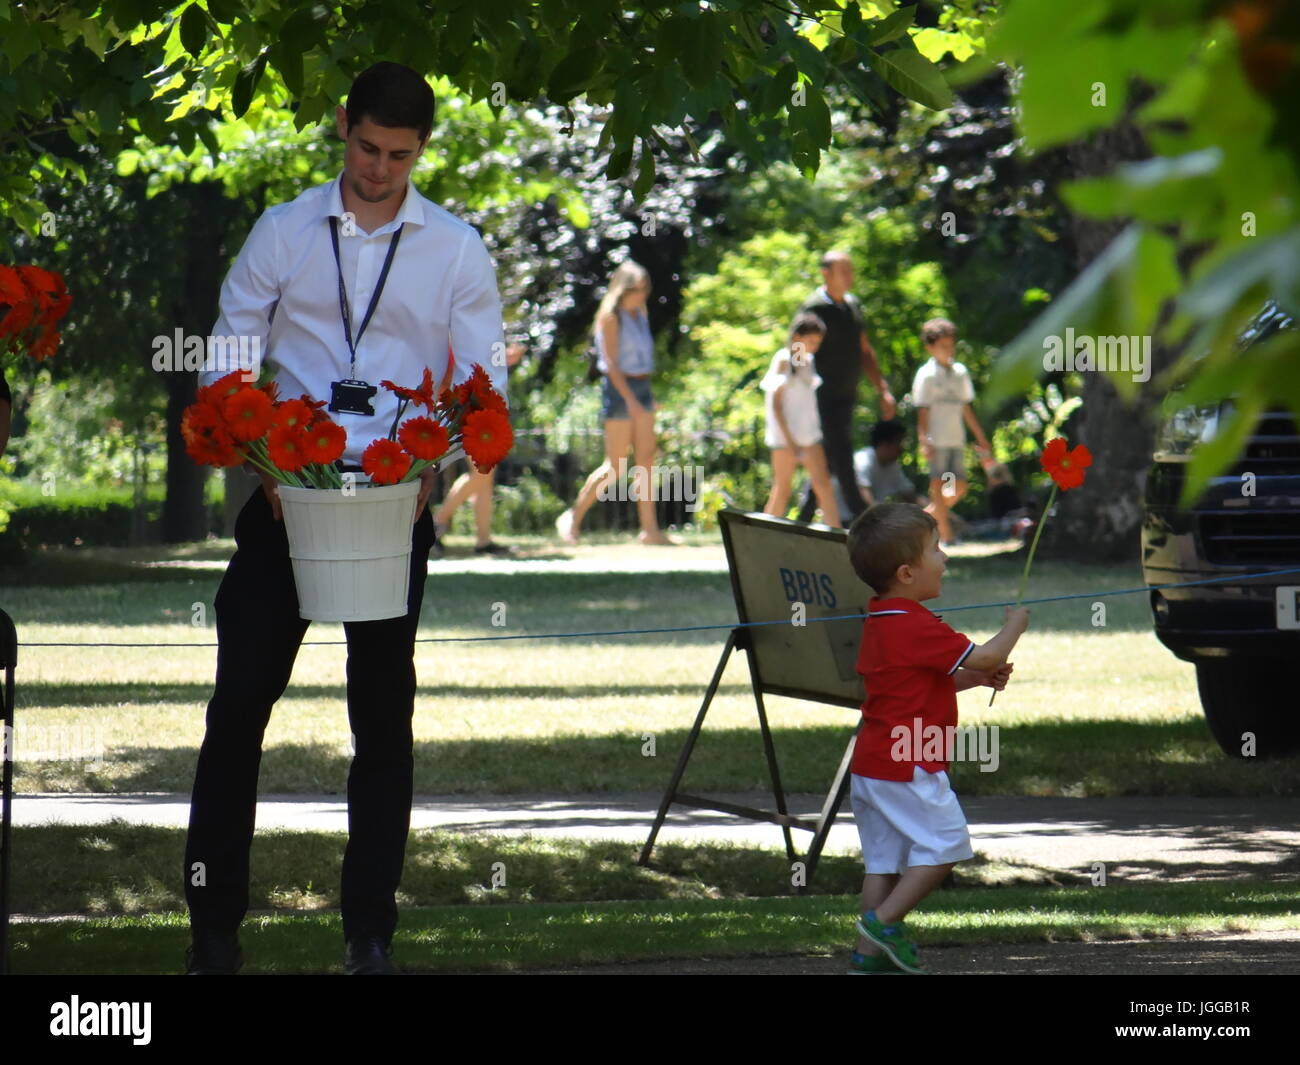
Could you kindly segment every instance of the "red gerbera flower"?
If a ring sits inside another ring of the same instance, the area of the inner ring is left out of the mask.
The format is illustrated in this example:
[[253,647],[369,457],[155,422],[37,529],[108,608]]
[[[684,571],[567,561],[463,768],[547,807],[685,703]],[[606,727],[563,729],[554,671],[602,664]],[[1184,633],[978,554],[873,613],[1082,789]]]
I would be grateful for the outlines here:
[[218,379],[209,385],[201,387],[197,390],[197,400],[202,401],[211,401],[216,403],[219,408],[223,407],[225,400],[246,386],[242,379],[242,371],[237,370],[229,373]]
[[268,456],[277,467],[286,472],[296,472],[306,465],[308,460],[306,456],[307,438],[304,429],[294,427],[276,426],[271,429],[267,444]]
[[1067,439],[1057,436],[1044,447],[1041,457],[1042,468],[1048,473],[1059,488],[1064,491],[1079,487],[1085,482],[1085,468],[1091,465],[1092,457],[1088,449],[1082,444],[1069,451]]
[[275,409],[272,421],[275,426],[304,427],[310,424],[314,416],[314,412],[308,404],[300,400],[289,400],[279,404]]
[[466,453],[478,469],[485,472],[499,463],[511,449],[513,441],[513,433],[508,419],[505,414],[495,410],[482,410],[469,413],[464,420],[462,444]]
[[362,468],[374,484],[382,485],[399,483],[410,467],[412,458],[397,442],[383,438],[374,440],[364,451],[362,457]]
[[241,389],[224,401],[223,409],[227,419],[229,433],[238,441],[252,441],[258,439],[265,434],[272,424],[273,412],[271,399],[263,391],[249,387]]
[[310,425],[305,430],[305,442],[304,452],[307,463],[333,464],[343,453],[346,445],[346,429],[327,418]]
[[431,370],[426,366],[421,384],[417,389],[406,388],[398,385],[388,380],[381,381],[381,386],[393,392],[400,398],[414,402],[432,412],[434,405],[433,384]]
[[447,451],[449,444],[449,435],[446,427],[427,417],[416,417],[403,422],[398,432],[398,438],[401,444],[415,459],[434,461]]
[[206,403],[196,403],[187,408],[182,417],[181,430],[187,452],[196,463],[215,466],[234,466],[242,462],[245,458],[226,429],[220,413],[213,405]]

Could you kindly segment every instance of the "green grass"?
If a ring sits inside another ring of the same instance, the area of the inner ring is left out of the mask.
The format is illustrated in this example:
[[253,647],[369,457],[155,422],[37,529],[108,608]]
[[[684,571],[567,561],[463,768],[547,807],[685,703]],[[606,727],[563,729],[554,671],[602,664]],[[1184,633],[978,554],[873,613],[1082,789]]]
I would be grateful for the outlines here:
[[[411,972],[505,970],[647,959],[843,953],[849,948],[857,898],[847,895],[728,900],[702,899],[650,902],[546,903],[404,909],[393,946],[399,967]],[[922,947],[1163,937],[1210,932],[1300,928],[1300,885],[1215,884],[1115,885],[1104,888],[1002,888],[937,892],[909,920]],[[16,924],[12,931],[13,972],[53,974],[166,973],[179,971],[188,937],[188,919],[175,913],[122,918]],[[342,940],[337,915],[249,916],[241,930],[246,973],[338,972]]]
[[[722,630],[638,636],[417,645],[416,792],[494,793],[661,790],[726,639]],[[1293,795],[1300,791],[1300,758],[1260,764],[1229,760],[1218,751],[1201,716],[1192,667],[1176,659],[1153,637],[1144,595],[1106,598],[1106,626],[1094,628],[1092,597],[1036,606],[1029,631],[1013,656],[1017,673],[991,709],[983,689],[958,695],[962,723],[1000,726],[1000,767],[990,774],[959,764],[953,778],[962,795]],[[18,653],[18,791],[188,791],[216,661],[214,648],[64,648],[23,646]],[[437,574],[428,580],[421,638],[729,624],[736,618],[726,574],[679,572],[587,574],[554,572]],[[15,617],[21,641],[214,641],[211,604],[230,544],[222,541],[176,549],[92,552],[97,566],[130,570],[132,578],[97,584],[0,587],[0,603]],[[344,647],[307,646],[267,731],[260,785],[264,792],[343,792],[350,754],[344,699]],[[686,779],[690,790],[751,790],[768,786],[743,657],[733,656]],[[768,705],[786,787],[795,792],[823,792],[858,717],[855,711],[771,696]],[[954,557],[941,600],[933,604],[953,626],[982,641],[1000,624],[1001,608],[953,611],[953,605],[1001,600],[1013,595],[1021,564],[1015,556]],[[1087,568],[1046,561],[1035,569],[1031,597],[1141,585],[1137,566]],[[609,537],[579,551],[592,558],[645,558],[647,567],[670,555]],[[307,640],[342,640],[342,626],[316,624]],[[506,628],[490,626],[495,603],[506,604]],[[646,734],[655,736],[656,757],[641,755]],[[191,625],[197,602],[207,614],[205,627]],[[674,549],[692,556],[721,550],[699,546]],[[556,551],[539,538],[524,545],[540,553]]]

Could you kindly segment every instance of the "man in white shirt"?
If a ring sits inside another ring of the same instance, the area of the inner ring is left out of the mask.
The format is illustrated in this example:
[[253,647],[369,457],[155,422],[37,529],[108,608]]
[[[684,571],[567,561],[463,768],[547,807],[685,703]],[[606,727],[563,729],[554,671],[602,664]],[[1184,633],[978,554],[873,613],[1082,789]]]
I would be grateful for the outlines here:
[[[477,231],[418,194],[409,177],[432,132],[434,94],[419,73],[398,64],[380,62],[359,75],[335,121],[347,148],[341,177],[266,211],[257,222],[223,284],[215,336],[256,338],[284,400],[304,393],[330,403],[331,416],[348,430],[343,468],[356,467],[372,439],[387,436],[398,401],[379,381],[417,387],[427,366],[436,384],[460,383],[475,363],[482,365],[503,397],[506,393],[500,303],[492,261]],[[262,474],[263,490],[252,494],[236,521],[236,549],[214,600],[219,644],[216,683],[195,775],[183,875],[193,931],[187,973],[234,973],[243,962],[237,932],[248,906],[248,857],[254,829],[262,735],[273,706],[286,688],[308,621],[301,620],[275,480]],[[355,753],[348,778],[349,838],[343,861],[341,903],[347,973],[392,974],[391,949],[413,788],[414,645],[434,528],[426,505],[435,472],[428,470],[417,501],[407,616],[387,620],[347,623],[347,706]],[[212,364],[199,378],[206,385],[232,368]]]
[[969,373],[963,365],[955,362],[956,326],[945,318],[927,320],[922,327],[922,340],[931,358],[917,370],[911,396],[918,411],[918,432],[930,479],[930,504],[926,508],[938,524],[941,541],[947,545],[954,543],[949,511],[964,495],[968,487],[965,474],[965,425],[970,427],[981,454],[991,455],[991,448],[973,412],[974,390]]

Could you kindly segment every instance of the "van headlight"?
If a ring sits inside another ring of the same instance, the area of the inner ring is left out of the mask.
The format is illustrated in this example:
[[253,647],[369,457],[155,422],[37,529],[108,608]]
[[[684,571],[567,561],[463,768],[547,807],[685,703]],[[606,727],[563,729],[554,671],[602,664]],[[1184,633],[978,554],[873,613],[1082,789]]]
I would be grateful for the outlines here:
[[1212,439],[1217,431],[1220,418],[1220,404],[1200,405],[1180,408],[1163,421],[1155,442],[1153,458],[1157,461],[1188,461],[1195,447]]

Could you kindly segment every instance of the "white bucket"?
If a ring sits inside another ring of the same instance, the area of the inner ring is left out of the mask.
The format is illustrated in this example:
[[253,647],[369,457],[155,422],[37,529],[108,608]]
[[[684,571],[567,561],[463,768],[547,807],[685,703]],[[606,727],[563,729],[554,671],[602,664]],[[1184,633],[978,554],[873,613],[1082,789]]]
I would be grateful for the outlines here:
[[421,482],[416,480],[395,485],[374,486],[359,482],[352,491],[278,486],[302,619],[324,621],[368,621],[398,617],[407,614],[413,523]]

